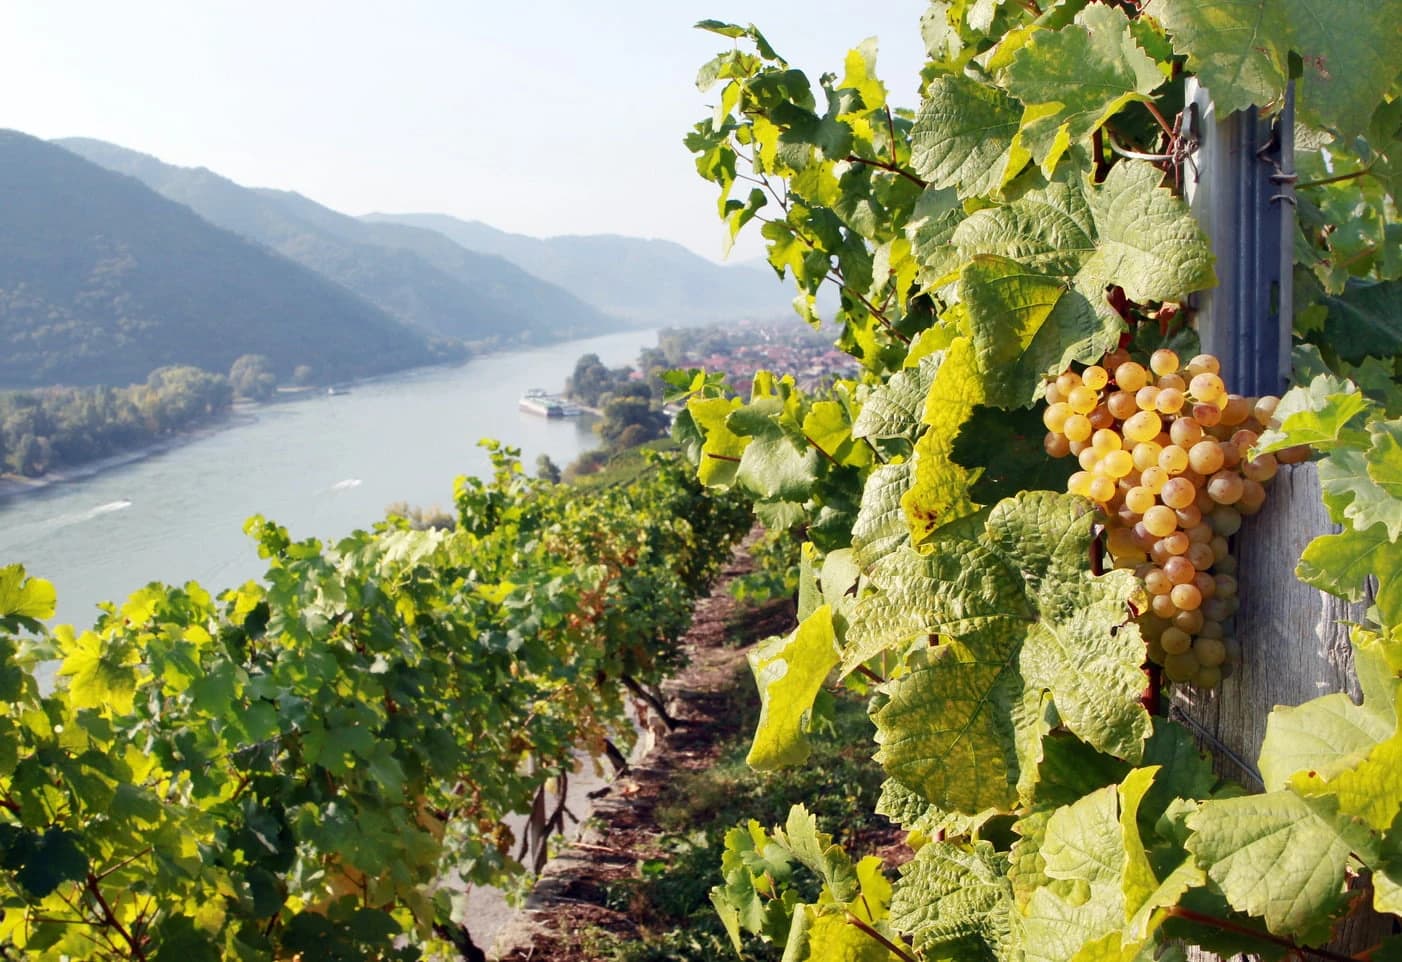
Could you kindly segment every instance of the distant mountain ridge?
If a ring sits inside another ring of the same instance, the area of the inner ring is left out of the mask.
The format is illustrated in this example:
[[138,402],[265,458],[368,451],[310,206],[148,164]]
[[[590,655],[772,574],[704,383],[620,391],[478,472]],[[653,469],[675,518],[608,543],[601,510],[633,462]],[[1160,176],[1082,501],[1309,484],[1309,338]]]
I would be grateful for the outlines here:
[[470,250],[432,231],[401,224],[368,222],[342,214],[293,192],[244,187],[205,168],[185,168],[167,164],[152,156],[98,140],[71,137],[54,143],[103,167],[136,178],[168,199],[185,205],[210,222],[263,245],[339,283],[395,317],[430,332],[471,342],[500,343],[538,342],[601,334],[633,325],[592,306],[564,288],[537,278],[504,258]]
[[440,357],[425,335],[322,276],[206,221],[186,206],[164,198],[135,179],[106,170],[65,149],[16,131],[0,131],[0,386],[127,384],[143,381],[155,367],[183,363],[222,373],[243,353],[267,354],[278,377],[289,379],[297,365],[308,365],[318,381],[364,376],[432,362]]
[[599,309],[642,324],[659,326],[705,324],[793,315],[791,284],[778,279],[767,265],[718,265],[671,241],[611,235],[566,235],[542,239],[503,231],[479,221],[469,221],[434,213],[389,214],[377,213],[360,218],[370,223],[407,225],[436,231],[467,249],[501,256],[539,278],[564,287]]

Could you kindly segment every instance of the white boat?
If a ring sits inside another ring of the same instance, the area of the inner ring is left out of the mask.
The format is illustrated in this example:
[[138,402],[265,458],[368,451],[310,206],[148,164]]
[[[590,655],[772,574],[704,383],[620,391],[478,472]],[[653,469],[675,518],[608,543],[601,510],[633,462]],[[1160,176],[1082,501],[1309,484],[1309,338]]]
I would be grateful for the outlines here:
[[557,418],[566,416],[566,404],[561,398],[551,395],[539,389],[532,389],[525,392],[520,399],[519,406],[520,410],[549,418]]

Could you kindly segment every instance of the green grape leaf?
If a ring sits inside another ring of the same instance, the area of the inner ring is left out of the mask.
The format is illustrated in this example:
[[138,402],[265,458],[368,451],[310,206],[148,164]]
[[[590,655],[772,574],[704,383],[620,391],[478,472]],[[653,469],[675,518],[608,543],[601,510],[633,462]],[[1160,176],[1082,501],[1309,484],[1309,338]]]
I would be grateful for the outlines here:
[[940,364],[941,355],[928,355],[915,367],[897,372],[884,384],[872,391],[852,426],[852,436],[859,438],[903,438],[913,443],[922,423],[921,418],[929,390]]
[[745,448],[735,475],[735,483],[760,499],[774,501],[804,502],[811,493],[816,476],[818,457],[817,451],[805,442],[797,442],[776,426],[775,430],[762,436],[753,437]]
[[1291,46],[1304,62],[1300,103],[1301,118],[1315,125],[1332,127],[1348,137],[1366,131],[1374,111],[1394,84],[1402,56],[1402,29],[1395,7],[1370,0],[1279,0],[1291,29]]
[[866,482],[857,518],[852,531],[852,544],[855,560],[865,569],[903,545],[909,543],[910,534],[902,504],[903,497],[910,487],[913,471],[912,462],[904,461],[881,466],[869,475]]
[[963,197],[990,193],[1008,181],[1022,165],[1013,152],[1012,144],[1019,125],[1018,103],[998,88],[966,77],[951,75],[937,78],[929,86],[911,133],[911,162],[917,174],[935,189],[955,187]]
[[1316,770],[1299,771],[1290,779],[1289,786],[1303,797],[1327,796],[1336,800],[1342,813],[1358,817],[1379,832],[1386,831],[1402,810],[1402,743],[1402,731],[1395,731],[1389,738],[1376,744],[1360,763],[1328,779]]
[[1096,246],[1097,230],[1087,195],[1086,184],[1079,170],[1069,169],[1044,187],[1027,192],[1010,203],[973,212],[954,229],[950,240],[965,262],[980,253],[1005,256],[1041,273],[1064,277],[1073,277]]
[[1325,311],[1323,341],[1343,359],[1357,364],[1370,356],[1391,358],[1402,352],[1402,280],[1371,282],[1354,280],[1338,295],[1321,295],[1320,302]]
[[[1151,728],[1142,704],[1142,638],[1128,619],[1126,605],[1138,589],[1131,573],[1119,571],[1092,577],[1086,561],[1094,515],[1087,503],[1077,498],[1045,492],[1025,492],[994,507],[981,531],[973,520],[951,527],[926,555],[907,548],[886,557],[868,573],[877,591],[861,600],[848,636],[843,666],[848,671],[881,651],[937,634],[957,639],[929,668],[893,683],[901,696],[876,714],[885,767],[917,772],[931,802],[970,813],[987,807],[982,792],[1006,802],[1012,785],[1026,784],[1036,767],[1039,740],[1030,737],[1040,724],[1039,695],[1049,691],[1062,725],[1098,750],[1135,761]],[[949,752],[975,752],[983,771],[962,774]],[[1000,758],[1007,769],[1002,779],[989,774]],[[965,730],[972,738],[968,749],[961,744]]]
[[978,503],[993,504],[1022,490],[1065,490],[1066,481],[1079,466],[1070,458],[1053,459],[1044,452],[1043,441],[1045,430],[1037,410],[1004,411],[979,405],[961,428],[952,447],[951,456],[955,462],[971,470],[978,469],[979,477],[971,489],[971,495]]
[[135,653],[114,639],[110,644],[94,632],[87,631],[75,637],[68,626],[61,626],[55,636],[65,654],[57,674],[70,679],[68,690],[74,708],[105,708],[117,714],[126,714],[132,710],[138,679]]
[[1363,763],[1376,746],[1394,733],[1398,726],[1398,716],[1394,701],[1401,686],[1395,673],[1402,665],[1393,666],[1388,652],[1402,650],[1402,646],[1387,643],[1377,634],[1356,628],[1351,635],[1356,673],[1363,691],[1362,705],[1356,705],[1347,694],[1340,692],[1325,695],[1295,707],[1275,707],[1269,716],[1258,763],[1267,790],[1285,788],[1294,774],[1307,771],[1326,781]]
[[731,413],[740,407],[742,402],[738,399],[694,397],[688,401],[687,408],[696,426],[705,438],[700,454],[698,477],[703,485],[723,487],[733,483],[737,469],[749,439],[736,434],[726,426],[726,420]]
[[1266,453],[1301,444],[1327,447],[1339,441],[1353,419],[1370,408],[1370,402],[1352,383],[1325,373],[1316,376],[1309,385],[1291,388],[1281,398],[1273,417],[1280,422],[1280,427],[1262,432],[1254,450],[1259,453]]
[[1012,912],[1013,908],[1011,887],[1006,877],[1008,859],[985,841],[975,842],[970,849],[949,842],[931,841],[920,848],[915,857],[901,868],[901,877],[891,903],[891,922],[896,929],[911,936],[915,947],[929,958],[1005,958],[1013,956]]
[[1096,4],[1085,7],[1071,24],[1059,30],[1036,32],[1013,56],[1003,78],[1010,93],[1024,103],[1018,138],[1048,175],[1071,144],[1081,142],[1131,102],[1149,100],[1149,94],[1166,79],[1155,61],[1140,49],[1131,32],[1129,18],[1117,7]]
[[782,830],[776,828],[773,834],[775,842],[785,848],[793,858],[821,878],[832,899],[840,903],[847,903],[857,896],[861,887],[856,869],[850,857],[842,847],[833,843],[831,836],[818,830],[817,818],[801,804],[792,805]]
[[17,563],[0,567],[0,619],[11,617],[42,621],[53,617],[56,609],[56,592],[51,582],[37,577],[25,577],[25,568]]
[[1255,105],[1273,105],[1281,96],[1287,76],[1288,26],[1281,0],[1151,0],[1144,10],[1159,20],[1168,31],[1175,51],[1187,56],[1189,70],[1197,75],[1210,92],[1220,116]]
[[976,508],[969,495],[969,488],[976,475],[951,460],[952,446],[959,429],[977,404],[985,402],[983,374],[978,367],[972,341],[967,338],[959,338],[944,352],[926,401],[923,419],[929,427],[916,444],[911,484],[902,501],[913,543],[920,544],[938,528],[972,514]]
[[1377,578],[1376,602],[1384,622],[1389,625],[1402,624],[1402,543],[1392,541],[1383,525],[1377,524],[1363,531],[1347,530],[1341,533],[1321,536],[1307,544],[1295,573],[1305,583],[1356,602],[1364,599],[1368,576]]
[[1063,284],[1054,278],[1030,272],[1014,260],[980,254],[964,269],[958,285],[959,297],[965,308],[978,369],[983,373],[984,402],[992,407],[1013,408],[1030,406],[1042,384],[1043,373],[1060,362],[1064,345],[1036,336],[1065,291]]
[[747,657],[761,696],[761,711],[756,734],[746,761],[754,768],[766,770],[802,763],[812,751],[805,734],[807,718],[823,682],[839,662],[830,606],[821,605],[788,637],[771,639],[754,648]]
[[[1402,500],[1391,494],[1373,479],[1369,463],[1370,452],[1350,447],[1337,447],[1318,463],[1318,474],[1324,500],[1333,519],[1342,524],[1346,522],[1356,530],[1364,530],[1375,524],[1383,525],[1391,542],[1402,538]],[[1381,463],[1393,457],[1385,451],[1378,454],[1379,473],[1399,468]]]
[[15,872],[15,880],[30,897],[36,899],[46,898],[64,882],[83,880],[88,872],[89,860],[77,843],[79,837],[66,829],[53,827],[40,834],[17,825],[0,825],[0,867]]
[[1275,791],[1266,794],[1204,801],[1187,822],[1193,833],[1186,846],[1235,909],[1264,919],[1270,931],[1315,945],[1329,938],[1331,918],[1345,910],[1349,899],[1344,875],[1352,852],[1371,862],[1377,844],[1361,824],[1338,814],[1328,799],[1307,800],[1290,791]]

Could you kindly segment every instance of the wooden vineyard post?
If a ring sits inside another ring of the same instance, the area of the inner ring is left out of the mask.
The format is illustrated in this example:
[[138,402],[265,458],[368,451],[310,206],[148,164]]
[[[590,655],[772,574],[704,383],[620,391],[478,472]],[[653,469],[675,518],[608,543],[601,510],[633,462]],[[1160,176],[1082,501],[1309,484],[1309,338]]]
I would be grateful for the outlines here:
[[[1169,714],[1189,728],[1213,756],[1218,771],[1257,792],[1282,787],[1263,785],[1256,764],[1270,711],[1277,705],[1294,705],[1331,692],[1345,691],[1356,701],[1361,697],[1353,670],[1348,624],[1362,622],[1368,603],[1350,604],[1298,581],[1294,570],[1306,545],[1317,536],[1336,531],[1324,507],[1314,464],[1283,465],[1270,487],[1263,512],[1246,520],[1233,542],[1241,602],[1234,629],[1242,648],[1241,662],[1214,692],[1178,687],[1173,696]],[[1294,223],[1293,170],[1293,90],[1272,124],[1253,109],[1218,119],[1205,89],[1192,90],[1199,148],[1183,172],[1186,196],[1215,249],[1218,285],[1195,304],[1203,350],[1220,357],[1229,390],[1246,395],[1281,394],[1289,378]],[[1331,947],[1348,955],[1373,945],[1391,931],[1391,921],[1364,910],[1348,918]],[[1216,957],[1193,949],[1188,958],[1202,961]]]

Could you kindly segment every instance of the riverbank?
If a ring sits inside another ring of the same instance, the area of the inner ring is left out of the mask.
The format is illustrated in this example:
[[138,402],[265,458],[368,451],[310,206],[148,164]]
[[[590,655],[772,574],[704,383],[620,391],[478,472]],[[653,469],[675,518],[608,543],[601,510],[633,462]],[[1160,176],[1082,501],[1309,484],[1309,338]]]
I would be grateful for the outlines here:
[[115,455],[48,472],[38,477],[27,477],[9,473],[0,473],[0,503],[15,500],[42,492],[54,486],[88,479],[113,469],[138,462],[239,425],[251,423],[257,417],[249,412],[255,405],[239,402],[228,412],[198,427],[172,434]]

